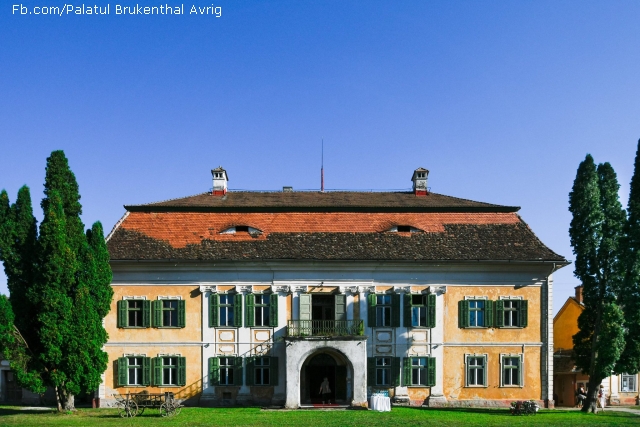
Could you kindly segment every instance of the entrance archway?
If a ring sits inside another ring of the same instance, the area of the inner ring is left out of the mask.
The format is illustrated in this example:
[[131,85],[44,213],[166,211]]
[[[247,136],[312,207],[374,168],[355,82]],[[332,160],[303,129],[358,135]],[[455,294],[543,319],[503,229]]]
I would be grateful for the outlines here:
[[301,404],[318,404],[322,403],[322,398],[319,392],[321,383],[325,377],[328,378],[331,390],[330,401],[337,404],[348,404],[352,399],[352,392],[353,388],[351,383],[353,378],[351,365],[346,357],[340,353],[336,351],[328,349],[324,349],[309,356],[305,361],[302,366],[300,374],[300,396]]

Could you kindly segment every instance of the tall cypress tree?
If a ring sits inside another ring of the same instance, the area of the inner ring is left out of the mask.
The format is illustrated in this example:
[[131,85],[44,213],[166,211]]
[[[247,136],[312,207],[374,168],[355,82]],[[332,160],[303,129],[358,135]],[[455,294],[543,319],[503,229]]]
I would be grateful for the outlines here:
[[[74,396],[80,393],[95,391],[101,382],[101,374],[107,369],[108,357],[102,349],[108,338],[101,321],[109,311],[113,292],[110,285],[111,273],[108,254],[101,224],[96,222],[85,234],[80,215],[82,211],[77,182],[63,151],[54,151],[47,160],[44,197],[41,204],[44,211],[44,218],[37,236],[37,225],[32,214],[28,188],[21,189],[15,204],[10,206],[5,192],[0,193],[0,258],[4,263],[11,295],[11,311],[0,303],[0,330],[15,330],[18,337],[24,336],[23,348],[16,344],[19,340],[0,337],[0,350],[13,354],[24,363],[24,375],[18,374],[19,384],[36,392],[40,392],[43,384],[55,388],[59,409],[74,410]],[[16,324],[8,325],[9,319]]]
[[590,375],[587,400],[582,411],[596,411],[596,395],[598,386],[613,370],[624,347],[623,323],[625,318],[615,299],[620,286],[619,242],[625,215],[618,200],[617,192],[619,187],[613,168],[607,163],[599,165],[597,169],[591,155],[587,155],[585,159],[579,166],[574,184],[569,200],[570,204],[569,209],[573,215],[569,232],[575,256],[575,275],[583,282],[583,299],[585,308],[578,319],[579,332],[573,337],[576,363],[579,369]]
[[624,228],[624,235],[621,245],[625,273],[620,298],[625,312],[626,336],[626,347],[620,359],[617,371],[633,373],[640,371],[640,141],[639,139],[634,166],[634,171],[630,185],[630,193],[628,203],[628,218]]

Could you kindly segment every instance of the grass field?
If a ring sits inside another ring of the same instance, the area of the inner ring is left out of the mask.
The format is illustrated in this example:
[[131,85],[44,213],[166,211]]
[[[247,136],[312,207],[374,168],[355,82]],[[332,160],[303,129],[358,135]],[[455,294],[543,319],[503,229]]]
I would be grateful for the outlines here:
[[350,426],[463,426],[530,426],[543,425],[548,427],[557,426],[588,426],[592,425],[615,426],[640,425],[640,416],[628,413],[608,411],[603,414],[583,414],[577,411],[541,410],[536,416],[510,416],[507,409],[440,409],[394,408],[391,413],[381,413],[359,410],[309,411],[311,410],[277,411],[264,411],[258,408],[184,408],[181,414],[174,417],[161,418],[157,411],[149,411],[138,417],[126,419],[119,416],[115,409],[80,409],[72,414],[58,414],[52,411],[32,410],[24,410],[19,407],[0,406],[0,426],[159,426],[163,425],[172,426],[310,426],[317,427]]

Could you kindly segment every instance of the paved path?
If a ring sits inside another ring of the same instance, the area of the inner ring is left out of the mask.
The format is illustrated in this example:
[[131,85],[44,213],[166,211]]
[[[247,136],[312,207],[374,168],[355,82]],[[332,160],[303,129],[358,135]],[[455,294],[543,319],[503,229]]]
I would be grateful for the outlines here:
[[[605,408],[605,411],[620,412],[625,412],[640,415],[640,409],[636,409],[622,406],[610,406]],[[568,407],[557,407],[554,409],[563,410],[569,410],[580,411],[581,409],[582,408]],[[598,409],[598,412],[602,410]]]

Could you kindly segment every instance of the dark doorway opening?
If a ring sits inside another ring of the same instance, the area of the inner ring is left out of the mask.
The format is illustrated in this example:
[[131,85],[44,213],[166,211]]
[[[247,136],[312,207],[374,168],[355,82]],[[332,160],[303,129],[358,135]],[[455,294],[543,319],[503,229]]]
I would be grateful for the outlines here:
[[4,370],[6,371],[2,371],[3,375],[3,380],[4,390],[2,390],[5,397],[5,402],[17,403],[21,402],[22,398],[22,387],[18,386],[14,372]]
[[319,295],[315,294],[317,295],[313,295],[312,302],[312,320],[335,320],[335,297],[332,295]]
[[322,397],[320,393],[320,387],[325,377],[328,379],[331,390],[330,399],[331,403],[345,403],[347,399],[347,367],[338,365],[335,359],[330,354],[322,353],[313,357],[304,368],[304,377],[301,385],[303,389],[301,395],[303,398],[301,403],[322,404]]

